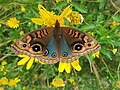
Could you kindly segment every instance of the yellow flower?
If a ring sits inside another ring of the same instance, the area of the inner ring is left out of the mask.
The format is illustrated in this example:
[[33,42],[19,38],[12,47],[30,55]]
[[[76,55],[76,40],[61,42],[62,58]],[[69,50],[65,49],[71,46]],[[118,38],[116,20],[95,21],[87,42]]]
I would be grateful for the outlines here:
[[0,90],[4,90],[4,88],[2,87],[0,87]]
[[52,88],[52,85],[49,85],[48,87],[49,89]]
[[7,19],[7,25],[11,28],[15,28],[19,27],[19,22],[21,22],[17,20],[16,17],[11,17],[11,19],[10,17],[8,21]]
[[4,75],[8,74],[6,73],[8,72],[4,71]]
[[2,61],[2,66],[6,65],[8,63],[6,61]]
[[7,85],[8,83],[8,79],[6,77],[2,77],[0,80],[0,86],[2,84],[3,85]]
[[41,18],[31,18],[32,22],[39,25],[53,26],[54,26],[54,25],[57,19],[62,27],[64,25],[64,21],[63,18],[67,18],[68,15],[72,12],[71,5],[70,5],[63,10],[63,12],[59,15],[61,16],[55,15],[55,14],[52,10],[52,12],[47,11],[40,3],[38,6],[40,17]]
[[95,57],[99,58],[99,53],[101,52],[98,51],[92,54],[92,55],[95,59]]
[[112,51],[114,55],[117,51],[117,49],[114,49]]
[[95,36],[94,33],[95,32],[88,32],[88,34],[90,34],[93,38]]
[[110,27],[111,28],[115,27],[116,26],[120,24],[114,20],[111,24]]
[[55,0],[57,3],[60,2],[64,1],[62,0]]
[[116,87],[120,88],[120,80],[116,82]]
[[38,74],[34,74],[34,77],[35,79],[38,78]]
[[71,76],[70,79],[68,79],[70,83],[71,83],[75,86],[77,84],[73,78]]
[[59,70],[59,72],[63,72],[64,70],[68,73],[70,73],[71,69],[71,66],[77,70],[78,71],[80,71],[82,69],[80,65],[79,64],[79,60],[78,59],[76,60],[71,63],[67,63],[59,62],[58,72]]
[[112,22],[112,26],[116,26],[117,24],[117,22],[115,20]]
[[19,65],[23,65],[27,63],[26,69],[29,70],[31,67],[34,61],[39,61],[41,63],[37,58],[33,58],[26,55],[17,55],[22,58],[24,58],[20,60],[17,64]]
[[8,63],[6,61],[2,61],[2,65],[0,69],[0,71],[4,71],[5,65]]
[[25,12],[25,7],[23,6],[21,6],[21,11],[24,12]]
[[94,32],[93,32],[91,34],[94,38]]
[[8,11],[9,9],[5,6],[2,7],[3,10]]
[[0,71],[4,71],[4,67],[6,66],[1,66]]
[[61,87],[65,86],[64,81],[60,78],[57,76],[53,79],[52,84],[53,85],[57,87]]
[[16,42],[16,39],[14,39],[13,42]]
[[20,36],[24,35],[24,31],[20,31],[19,35],[20,33]]
[[16,2],[13,2],[14,7],[15,6],[16,6],[20,5]]
[[7,85],[12,86],[13,86],[17,84],[19,81],[20,83],[20,79],[18,79],[18,77],[14,79],[10,79],[9,84]]
[[81,24],[83,21],[83,16],[77,12],[73,11],[72,12],[68,17],[67,20],[73,25],[77,24]]

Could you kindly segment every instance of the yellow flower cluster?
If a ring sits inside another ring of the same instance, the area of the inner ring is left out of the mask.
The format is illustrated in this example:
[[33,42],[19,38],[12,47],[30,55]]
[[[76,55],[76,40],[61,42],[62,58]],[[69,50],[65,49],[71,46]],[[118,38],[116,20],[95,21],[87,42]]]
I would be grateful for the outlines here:
[[73,11],[68,17],[67,19],[70,23],[70,24],[74,25],[77,24],[81,24],[83,21],[83,16],[77,12]]
[[70,83],[71,83],[75,86],[77,84],[73,78],[71,76],[70,79],[68,79]]
[[67,18],[70,13],[72,12],[71,5],[70,5],[64,9],[62,13],[60,14],[62,15],[57,16],[59,15],[55,15],[55,12],[50,12],[45,9],[40,3],[38,6],[40,17],[41,18],[33,18],[31,19],[33,23],[40,25],[53,26],[54,26],[57,19],[62,27],[64,25],[64,21],[63,18]]
[[6,61],[2,61],[2,65],[0,69],[1,72],[4,72],[4,75],[6,75],[6,70],[4,70],[5,66],[7,63]]
[[17,78],[19,77],[12,79],[11,78],[9,82],[8,79],[6,77],[2,77],[0,80],[0,85],[4,85],[13,86],[17,85],[18,82],[20,82],[20,79]]
[[111,24],[110,27],[111,28],[116,27],[114,26],[120,25],[120,23],[119,23],[114,20]]
[[95,59],[95,57],[99,58],[99,56],[100,52],[98,51],[92,54],[92,55]]
[[41,18],[33,18],[31,19],[33,23],[40,25],[53,26],[54,26],[54,25],[57,19],[59,22],[61,27],[62,26],[64,25],[64,18],[66,18],[70,23],[74,25],[75,24],[80,24],[83,22],[83,18],[82,15],[76,12],[72,11],[71,5],[70,5],[64,9],[62,13],[58,16],[59,15],[55,15],[55,12],[50,12],[45,9],[40,3],[38,6],[40,17]]

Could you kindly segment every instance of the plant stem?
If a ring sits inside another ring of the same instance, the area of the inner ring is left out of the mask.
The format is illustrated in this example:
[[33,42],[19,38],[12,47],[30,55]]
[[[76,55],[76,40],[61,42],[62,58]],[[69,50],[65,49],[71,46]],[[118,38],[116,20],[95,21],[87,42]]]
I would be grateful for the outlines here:
[[93,68],[93,70],[99,83],[100,87],[101,89],[102,87],[102,83],[99,77],[98,71],[97,70],[95,66],[95,63],[93,61],[91,64],[89,56],[87,54],[86,56],[89,61],[89,63],[92,65],[89,67]]

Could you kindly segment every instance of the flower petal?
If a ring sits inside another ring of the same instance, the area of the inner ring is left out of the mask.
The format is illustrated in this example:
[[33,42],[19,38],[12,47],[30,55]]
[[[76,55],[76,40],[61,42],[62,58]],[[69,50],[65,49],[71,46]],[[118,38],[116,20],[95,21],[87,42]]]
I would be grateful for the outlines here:
[[22,57],[26,57],[27,55],[20,54],[17,56]]
[[79,64],[79,60],[78,59],[74,61],[70,64],[74,67],[72,68],[74,68],[78,71],[80,71],[82,69],[80,65]]
[[35,62],[39,62],[38,58],[35,58]]
[[65,68],[65,67],[64,63],[60,62],[59,63],[58,71],[61,72],[63,72]]
[[42,9],[41,9],[39,13],[40,13],[42,21],[43,20],[47,25],[51,24],[49,25],[53,24],[51,25],[55,24],[54,15],[54,13],[52,12],[50,12],[46,10],[46,11]]
[[69,6],[65,8],[63,12],[61,14],[58,20],[60,20],[67,17],[72,11],[71,6],[70,4]]
[[17,85],[16,84],[15,80],[11,79],[10,80],[8,85],[11,86]]
[[34,59],[35,58],[30,58],[29,62],[27,64],[26,68],[28,71],[31,67],[33,63]]
[[117,51],[117,49],[114,49],[112,51],[114,55]]
[[16,83],[20,82],[21,80],[17,77],[14,79]]
[[39,25],[43,25],[44,24],[42,19],[38,18],[31,18],[32,22]]
[[23,6],[21,6],[21,11],[24,12],[25,12],[25,7]]
[[65,71],[68,73],[70,73],[71,67],[70,68],[70,63],[64,63],[60,62],[59,65],[58,70],[59,72],[63,72],[65,68]]
[[38,62],[42,64],[46,64],[44,63],[39,60],[37,59],[39,58],[35,58],[35,62],[37,62],[38,64]]
[[68,73],[70,73],[71,68],[70,63],[65,63],[65,71]]
[[24,65],[30,58],[31,57],[27,56],[25,57],[18,62],[17,64],[20,65]]
[[38,6],[39,12],[41,9],[46,10],[41,4],[38,4]]

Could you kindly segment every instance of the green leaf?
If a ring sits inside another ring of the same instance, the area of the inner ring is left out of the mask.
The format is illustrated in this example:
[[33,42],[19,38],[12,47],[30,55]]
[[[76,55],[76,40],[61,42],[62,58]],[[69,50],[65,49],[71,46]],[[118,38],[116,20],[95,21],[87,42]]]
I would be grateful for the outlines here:
[[80,29],[83,30],[88,30],[96,28],[96,26],[92,24],[93,25],[86,25],[81,27]]
[[54,10],[59,9],[60,9],[66,6],[67,3],[63,2],[59,2],[59,4],[58,2],[54,8]]
[[99,13],[97,17],[97,22],[98,24],[104,20],[104,14],[103,13]]
[[105,0],[99,0],[100,2],[99,9],[100,9],[104,8],[105,4]]
[[72,3],[73,7],[75,7],[75,9],[82,13],[87,13],[87,9],[85,5],[84,7],[84,5],[73,2]]
[[113,17],[114,20],[118,22],[120,22],[120,15],[117,15]]
[[111,58],[112,55],[111,55],[109,50],[106,49],[106,47],[102,47],[101,50],[101,52],[111,60],[112,60],[112,56]]

